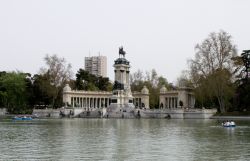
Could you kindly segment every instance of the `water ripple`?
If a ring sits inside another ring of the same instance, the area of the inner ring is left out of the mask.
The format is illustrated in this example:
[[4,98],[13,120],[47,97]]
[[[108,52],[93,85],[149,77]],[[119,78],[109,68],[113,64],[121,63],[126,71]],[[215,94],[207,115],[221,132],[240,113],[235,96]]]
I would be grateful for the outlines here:
[[216,120],[168,120],[146,119],[135,120],[125,119],[66,119],[62,120],[35,120],[32,122],[0,122],[0,160],[6,161],[7,160],[31,160],[38,160],[42,161],[53,160],[58,160],[62,161],[67,160],[108,160],[139,160],[147,161],[158,160],[244,160],[248,160],[250,148],[250,122],[245,121],[239,122],[240,125],[233,129],[222,128]]

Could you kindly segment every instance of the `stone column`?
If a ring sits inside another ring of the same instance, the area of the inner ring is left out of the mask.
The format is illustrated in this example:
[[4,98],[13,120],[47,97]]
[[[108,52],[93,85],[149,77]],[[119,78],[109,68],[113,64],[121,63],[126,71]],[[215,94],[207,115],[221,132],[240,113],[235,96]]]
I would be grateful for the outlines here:
[[168,108],[168,103],[167,105],[168,100],[166,96],[165,98],[165,104],[164,108]]
[[168,108],[171,108],[171,97],[168,97]]
[[174,100],[173,99],[174,102],[174,108],[176,108],[176,104],[175,97],[173,98]]
[[174,97],[172,97],[173,104],[173,108],[175,108],[175,104]]
[[101,108],[100,102],[100,98],[98,96],[98,108]]
[[168,103],[170,110],[172,108],[171,97],[168,97]]
[[176,104],[176,108],[178,108],[178,98],[176,96],[175,100]]
[[95,96],[95,107],[93,108],[97,108],[97,98]]
[[124,70],[120,70],[120,75],[121,83],[125,84],[124,83],[124,78],[123,73],[124,75]]
[[129,69],[127,69],[126,74],[126,84],[129,85]]

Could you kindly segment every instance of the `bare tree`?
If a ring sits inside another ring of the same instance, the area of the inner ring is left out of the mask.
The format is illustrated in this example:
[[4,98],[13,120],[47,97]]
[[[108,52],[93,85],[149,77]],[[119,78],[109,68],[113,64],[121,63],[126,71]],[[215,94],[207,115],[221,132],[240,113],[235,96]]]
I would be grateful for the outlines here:
[[[229,93],[231,93],[229,89],[229,83],[231,78],[234,71],[234,65],[233,58],[237,55],[237,51],[236,47],[232,42],[232,38],[229,34],[224,31],[220,31],[219,33],[212,32],[202,43],[196,45],[195,49],[196,53],[195,58],[189,61],[190,69],[190,74],[193,82],[196,87],[203,87],[203,88],[196,88],[203,90],[203,94],[205,91],[204,97],[210,96],[211,97],[216,97],[220,107],[220,112],[225,112],[225,102],[227,99]],[[225,78],[229,79],[229,82],[225,80]],[[204,91],[204,87],[206,87],[206,90]],[[201,85],[205,83],[207,85]],[[201,91],[196,93],[202,93]]]
[[54,107],[55,100],[58,96],[63,87],[67,80],[68,82],[72,76],[71,64],[67,64],[66,60],[63,58],[58,57],[56,54],[52,55],[51,56],[47,54],[44,59],[45,63],[46,63],[46,67],[42,67],[39,72],[43,75],[47,75],[49,78],[50,84],[55,87],[55,91],[53,93],[53,104],[52,104]]
[[191,80],[190,81],[189,71],[182,71],[181,75],[177,78],[176,85],[179,87],[193,87]]
[[130,84],[134,84],[138,85],[139,83],[140,82],[144,80],[144,75],[142,70],[138,69],[138,70],[130,75]]

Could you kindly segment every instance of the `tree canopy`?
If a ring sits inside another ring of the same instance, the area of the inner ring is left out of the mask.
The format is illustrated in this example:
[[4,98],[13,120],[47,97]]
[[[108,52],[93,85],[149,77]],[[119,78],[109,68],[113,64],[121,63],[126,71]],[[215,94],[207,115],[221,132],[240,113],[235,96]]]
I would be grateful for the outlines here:
[[139,70],[134,73],[133,72],[130,76],[130,80],[131,90],[134,91],[141,91],[144,85],[149,89],[149,104],[150,108],[159,108],[159,92],[161,87],[164,86],[167,88],[171,88],[171,84],[168,83],[167,79],[162,76],[158,76],[158,75],[155,69],[150,70],[152,71],[147,71],[144,73],[143,71]]
[[89,73],[89,72],[82,69],[79,69],[76,74],[76,89],[79,90],[86,90],[93,91],[97,90],[104,91],[111,91],[112,89],[112,85],[108,78],[99,76],[99,77]]
[[210,102],[210,106],[218,106],[219,111],[224,112],[229,108],[229,100],[232,99],[234,91],[233,80],[233,75],[235,68],[233,58],[237,56],[237,52],[236,45],[233,44],[232,40],[232,36],[224,31],[221,31],[217,33],[214,32],[209,34],[207,38],[199,44],[196,45],[195,50],[196,51],[195,58],[189,61],[190,69],[190,74],[192,82],[196,88],[195,91],[196,97],[198,98],[197,100],[202,106]]
[[244,50],[241,56],[237,57],[237,59],[235,59],[239,67],[239,69],[241,69],[237,78],[239,79],[236,82],[237,87],[235,99],[236,101],[235,105],[239,111],[250,111],[250,79],[249,75],[250,71],[250,50]]
[[[68,64],[65,59],[66,58],[61,58],[56,55],[57,54],[51,55],[51,56],[47,54],[44,59],[46,66],[42,67],[40,70],[40,74],[44,84],[45,85],[41,88],[47,88],[45,89],[49,92],[48,93],[47,95],[52,97],[52,104],[51,102],[52,107],[56,107],[61,105],[62,99],[62,91],[64,86],[66,82],[70,81],[70,80],[72,76],[71,64]],[[46,79],[46,83],[45,81]]]
[[22,109],[26,108],[28,104],[27,104],[26,85],[26,75],[25,73],[17,72],[11,72],[9,73],[5,72],[1,72],[0,77],[0,105],[7,108],[8,111],[12,113],[22,113]]

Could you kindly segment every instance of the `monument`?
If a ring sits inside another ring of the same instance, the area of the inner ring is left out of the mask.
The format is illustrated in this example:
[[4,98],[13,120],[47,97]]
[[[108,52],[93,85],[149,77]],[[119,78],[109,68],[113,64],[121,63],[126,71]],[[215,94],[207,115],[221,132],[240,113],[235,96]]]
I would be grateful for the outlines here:
[[134,113],[135,107],[133,103],[133,98],[132,93],[130,87],[129,79],[130,67],[130,63],[125,57],[126,53],[123,49],[123,47],[119,47],[119,58],[117,58],[114,62],[114,71],[115,73],[114,84],[111,99],[111,103],[107,109],[106,117],[119,118],[132,118],[135,116]]

